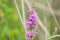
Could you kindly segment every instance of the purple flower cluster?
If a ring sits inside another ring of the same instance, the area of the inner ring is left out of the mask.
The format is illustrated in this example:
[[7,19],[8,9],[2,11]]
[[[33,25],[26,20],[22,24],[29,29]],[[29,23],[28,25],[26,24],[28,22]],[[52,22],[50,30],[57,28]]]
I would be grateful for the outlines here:
[[27,40],[32,40],[32,39],[35,35],[36,34],[35,30],[37,27],[37,21],[36,12],[34,10],[30,9],[29,10],[30,16],[27,20],[26,25],[27,23],[27,29],[30,30],[26,32],[27,38]]
[[35,36],[35,31],[28,31],[26,34],[28,38],[26,39],[28,40],[32,40],[32,37]]

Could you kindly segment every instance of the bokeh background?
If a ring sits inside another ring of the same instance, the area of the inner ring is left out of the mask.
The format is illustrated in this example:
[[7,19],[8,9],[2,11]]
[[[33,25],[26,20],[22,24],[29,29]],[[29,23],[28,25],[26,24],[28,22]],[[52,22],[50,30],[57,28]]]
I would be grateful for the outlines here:
[[[38,16],[43,24],[46,26],[46,30],[47,28],[49,35],[48,33],[49,37],[47,36],[47,39],[46,38],[46,34],[47,35],[44,31],[44,30],[45,29],[40,27],[42,26],[38,25],[37,33],[39,34],[33,39],[36,40],[45,40],[45,39],[47,40],[60,40],[60,35],[59,37],[60,33],[60,0],[30,0],[26,1],[29,2],[32,8],[35,9],[36,13],[37,11]],[[25,37],[25,31],[20,19],[18,15],[18,13],[15,5],[14,0],[0,0],[0,40],[26,40]],[[25,1],[24,2],[25,14],[26,18],[24,19],[27,19],[29,15],[27,14],[29,14],[28,9],[28,7]],[[21,0],[16,0],[18,6],[21,13],[21,17],[22,15],[23,11],[22,13],[22,7]],[[53,37],[54,38],[48,39],[50,37],[53,36]],[[57,35],[59,36],[54,36]]]

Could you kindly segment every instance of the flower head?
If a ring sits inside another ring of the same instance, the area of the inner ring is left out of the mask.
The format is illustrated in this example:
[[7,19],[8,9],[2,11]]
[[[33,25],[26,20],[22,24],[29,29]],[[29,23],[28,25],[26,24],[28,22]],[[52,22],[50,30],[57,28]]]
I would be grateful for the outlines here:
[[[27,35],[27,40],[32,40],[33,37],[35,36],[35,34],[36,33],[35,30],[34,30],[35,28],[37,28],[37,25],[36,24],[37,24],[37,16],[36,16],[36,12],[33,10],[32,9],[29,9],[29,12],[30,12],[30,17],[27,19],[26,24],[27,24],[27,29],[30,29],[31,30],[26,32],[26,35]],[[33,28],[34,28],[34,29]]]
[[32,37],[35,36],[36,31],[35,33],[35,31],[27,31],[26,34],[28,37]]

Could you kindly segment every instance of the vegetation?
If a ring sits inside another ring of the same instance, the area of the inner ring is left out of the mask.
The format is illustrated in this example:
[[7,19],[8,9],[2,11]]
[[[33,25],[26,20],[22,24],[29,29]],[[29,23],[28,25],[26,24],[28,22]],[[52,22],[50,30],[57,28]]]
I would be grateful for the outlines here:
[[28,12],[29,8],[30,8],[34,9],[36,12],[38,17],[37,21],[38,19],[38,23],[37,24],[38,28],[36,29],[37,33],[35,37],[34,36],[33,40],[60,40],[60,0],[0,0],[0,40],[26,40],[27,39],[26,35],[25,31],[26,33],[26,21],[28,17],[29,19],[29,10]]

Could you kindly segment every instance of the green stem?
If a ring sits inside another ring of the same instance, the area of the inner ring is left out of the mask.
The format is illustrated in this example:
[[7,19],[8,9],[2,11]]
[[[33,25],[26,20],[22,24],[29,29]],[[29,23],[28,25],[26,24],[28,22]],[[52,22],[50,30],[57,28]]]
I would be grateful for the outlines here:
[[52,36],[49,38],[47,39],[57,38],[55,37],[60,37],[60,35],[56,35]]

